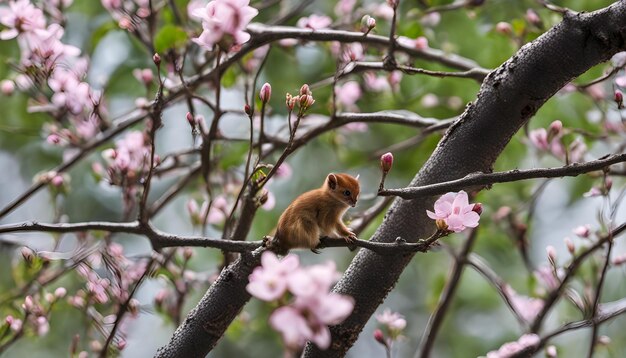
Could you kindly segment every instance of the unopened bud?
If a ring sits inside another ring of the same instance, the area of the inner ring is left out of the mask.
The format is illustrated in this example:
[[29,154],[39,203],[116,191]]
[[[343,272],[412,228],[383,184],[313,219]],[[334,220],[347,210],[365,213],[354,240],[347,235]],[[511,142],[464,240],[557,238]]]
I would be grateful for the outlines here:
[[316,102],[312,96],[312,95],[300,95],[299,98],[299,104],[303,109],[307,109],[308,108]]
[[21,250],[21,254],[26,263],[30,265],[32,262],[35,256],[34,251],[27,247],[22,247]]
[[575,246],[572,240],[568,237],[567,236],[564,240],[566,246],[569,252],[573,255],[575,252]]
[[63,287],[59,287],[54,291],[54,295],[57,299],[62,298],[67,294],[67,290]]
[[607,191],[609,191],[611,189],[613,181],[611,177],[606,177],[605,180],[605,184],[604,182]]
[[525,17],[528,22],[529,23],[535,26],[540,27],[541,27],[542,23],[541,19],[536,11],[532,9],[528,9],[526,12]]
[[614,99],[618,106],[618,109],[622,109],[623,107],[623,95],[621,91],[619,90],[615,90],[614,97]]
[[190,126],[195,127],[195,119],[192,113],[187,111],[186,118]]
[[306,95],[310,95],[312,94],[308,85],[309,84],[305,84],[303,85],[302,85],[299,93],[301,96]]
[[556,358],[557,356],[557,350],[555,346],[553,345],[551,345],[547,347],[545,351],[546,357],[551,358]]
[[582,238],[588,238],[590,234],[590,229],[589,225],[584,225],[576,227],[573,231],[573,233]]
[[131,314],[132,315],[136,317],[139,312],[140,304],[138,300],[133,298],[134,299],[130,299],[128,303],[128,309]]
[[263,103],[267,103],[270,99],[271,95],[271,85],[268,83],[264,83],[260,91],[259,96],[259,97]]
[[361,20],[361,31],[365,33],[367,33],[371,31],[375,26],[376,28],[376,22],[375,18],[374,18],[369,15],[364,15]]
[[550,124],[548,132],[548,141],[549,141],[561,132],[563,128],[563,123],[559,120],[555,120]]
[[188,260],[192,258],[194,254],[194,252],[192,248],[190,247],[185,247],[183,250],[183,256],[185,260]]
[[498,22],[495,27],[495,30],[499,33],[506,35],[509,35],[513,33],[513,30],[512,25],[506,22]]
[[483,211],[483,208],[482,203],[475,203],[472,209],[472,211],[476,212],[479,215],[481,215]]
[[153,56],[153,61],[157,66],[160,65],[161,61],[161,58],[159,54],[157,53],[156,52]]
[[610,344],[611,342],[611,338],[607,336],[603,335],[601,336],[599,336],[597,340],[597,343],[601,345],[605,345],[605,346]]
[[393,155],[391,152],[387,152],[380,157],[380,165],[382,170],[385,174],[389,172],[392,167],[394,158],[393,159]]
[[252,115],[252,111],[250,106],[249,104],[245,104],[244,107],[244,111],[246,114],[246,115],[250,116]]
[[384,334],[381,329],[376,329],[373,334],[376,341],[385,346],[387,346],[387,343],[385,339]]
[[9,80],[3,80],[0,84],[0,91],[3,95],[7,96],[11,96],[14,93],[15,89],[15,84],[13,81]]
[[118,350],[122,350],[126,347],[127,343],[128,342],[124,339],[119,339],[116,345],[117,345]]

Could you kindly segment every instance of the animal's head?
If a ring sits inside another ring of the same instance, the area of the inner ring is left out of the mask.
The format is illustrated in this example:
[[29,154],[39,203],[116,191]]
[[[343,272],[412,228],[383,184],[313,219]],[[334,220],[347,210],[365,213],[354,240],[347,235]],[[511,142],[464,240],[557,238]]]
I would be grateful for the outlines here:
[[348,174],[337,174],[331,173],[326,177],[325,186],[326,190],[331,193],[332,197],[345,204],[345,205],[354,207],[357,203],[360,192],[360,185],[358,181],[358,176],[355,178]]

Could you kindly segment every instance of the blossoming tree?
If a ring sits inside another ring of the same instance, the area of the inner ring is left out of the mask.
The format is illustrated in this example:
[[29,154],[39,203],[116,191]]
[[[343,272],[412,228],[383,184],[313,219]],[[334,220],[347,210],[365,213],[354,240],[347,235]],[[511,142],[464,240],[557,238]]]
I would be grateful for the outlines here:
[[[626,87],[626,1],[522,1],[511,4],[472,0],[385,1],[103,0],[98,4],[84,0],[0,0],[0,55],[6,66],[0,68],[3,120],[0,126],[0,163],[4,171],[0,201],[0,238],[5,274],[0,281],[0,353],[70,354],[74,357],[121,355],[200,358],[211,352],[218,355],[337,357],[351,350],[373,356],[453,356],[522,357],[542,352],[547,356],[593,355],[608,349],[617,356],[626,354],[623,335],[626,290],[620,283],[626,258],[619,240],[625,229],[625,115],[622,90]],[[352,242],[322,238],[319,256],[297,251],[280,258],[268,246],[278,216],[291,200],[333,171],[360,174],[361,198],[348,223],[360,239]],[[586,329],[574,339],[569,333]]]

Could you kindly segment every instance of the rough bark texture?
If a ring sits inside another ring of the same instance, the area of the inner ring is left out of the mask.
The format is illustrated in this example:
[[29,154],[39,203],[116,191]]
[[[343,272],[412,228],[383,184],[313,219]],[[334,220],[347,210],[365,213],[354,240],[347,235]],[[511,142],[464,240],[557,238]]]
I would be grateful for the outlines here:
[[[520,49],[517,53],[486,78],[475,102],[467,107],[466,111],[445,135],[430,158],[411,182],[412,186],[424,185],[459,178],[476,171],[488,172],[497,158],[511,138],[550,97],[566,84],[595,65],[608,59],[617,52],[625,50],[626,28],[626,1],[620,1],[602,10],[587,14],[566,13],[562,22],[536,40]],[[332,344],[328,350],[322,351],[309,343],[304,353],[304,357],[342,357],[354,343],[367,321],[394,286],[403,270],[414,256],[410,254],[395,257],[381,256],[366,250],[360,250],[348,269],[335,287],[335,292],[355,297],[356,304],[353,314],[342,324],[331,328]],[[433,221],[425,215],[426,209],[432,208],[434,197],[407,201],[396,200],[371,240],[383,242],[392,242],[398,237],[413,242],[430,234],[435,230]]]
[[[615,53],[625,49],[626,27],[626,0],[622,0],[605,9],[588,14],[566,14],[564,21],[530,44],[525,46],[515,55],[486,78],[476,100],[450,129],[431,157],[416,176],[410,185],[423,185],[459,178],[476,171],[488,172],[498,156],[511,138],[542,104],[567,83],[593,66],[608,59]],[[203,357],[211,350],[250,297],[245,290],[248,276],[258,262],[261,250],[256,250],[252,256],[245,255],[225,270],[175,333],[168,345],[160,349],[157,357]],[[333,341],[328,351],[321,351],[309,344],[305,351],[305,357],[341,357],[353,345],[366,322],[394,286],[403,270],[413,257],[413,253],[394,256],[383,256],[361,249],[336,287],[334,291],[355,297],[356,304],[353,314],[342,324],[331,328]],[[396,200],[372,240],[382,242],[392,242],[398,237],[413,242],[434,232],[434,223],[425,216],[425,210],[432,207],[434,197],[408,201]]]
[[169,343],[158,350],[156,357],[204,357],[217,343],[227,328],[251,297],[245,288],[248,282],[248,277],[254,268],[260,264],[260,257],[265,248],[260,248],[251,253],[242,253],[239,259],[229,266],[224,268],[218,279],[214,282],[198,304],[187,316],[185,320],[174,333]]

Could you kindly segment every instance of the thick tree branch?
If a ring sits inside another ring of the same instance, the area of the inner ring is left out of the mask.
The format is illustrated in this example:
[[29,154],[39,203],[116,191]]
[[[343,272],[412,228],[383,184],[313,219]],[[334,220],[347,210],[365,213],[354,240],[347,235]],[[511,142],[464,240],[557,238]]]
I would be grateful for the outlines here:
[[[494,162],[515,133],[524,125],[547,100],[566,84],[598,63],[608,60],[613,54],[626,48],[626,1],[620,1],[602,10],[584,14],[566,14],[562,22],[531,43],[521,48],[515,55],[485,78],[476,101],[468,107],[459,120],[450,128],[433,153],[412,182],[410,186],[421,186],[455,179],[474,172],[490,172]],[[342,357],[354,343],[369,318],[394,286],[403,270],[414,256],[410,254],[384,257],[362,249],[333,290],[338,293],[352,296],[356,303],[353,313],[342,324],[332,327],[332,343],[329,349],[323,351],[310,344],[306,348],[304,357]],[[427,236],[433,225],[424,212],[432,207],[433,197],[405,201],[396,200],[385,219],[371,240],[375,242],[393,242],[398,236],[408,241]]]

